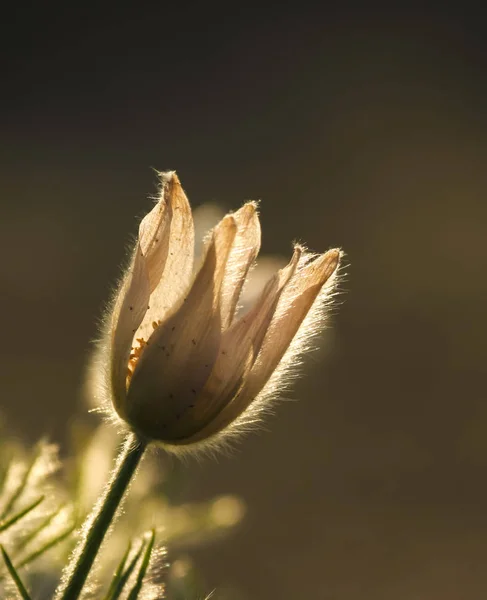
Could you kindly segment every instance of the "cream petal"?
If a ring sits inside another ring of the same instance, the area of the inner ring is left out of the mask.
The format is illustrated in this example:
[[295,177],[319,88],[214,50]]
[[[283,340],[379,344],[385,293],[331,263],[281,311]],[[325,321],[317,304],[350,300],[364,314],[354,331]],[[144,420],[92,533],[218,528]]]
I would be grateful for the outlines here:
[[340,250],[332,249],[322,255],[318,256],[297,270],[282,295],[274,317],[268,330],[258,358],[249,376],[243,396],[248,395],[254,396],[260,392],[278,365],[324,285],[336,271],[340,260]]
[[[326,254],[319,256],[296,270],[284,289],[281,295],[271,323],[266,332],[258,357],[235,398],[220,411],[214,419],[202,430],[182,443],[194,443],[217,433],[229,425],[243,413],[258,395],[274,372],[324,285],[337,269],[340,256],[340,250],[330,250]],[[307,261],[305,256],[302,262]]]
[[[190,209],[175,172],[161,174],[161,190],[160,199],[149,213],[145,216],[140,225],[137,245],[132,263],[120,290],[112,313],[110,371],[114,402],[116,409],[124,401],[126,394],[126,386],[127,368],[133,341],[141,324],[146,321],[150,295],[158,286],[166,271],[174,244],[171,240],[179,235],[179,228],[173,226],[173,221],[179,222],[185,201],[191,218]],[[192,222],[188,228],[192,231]],[[174,212],[179,215],[174,218]]]
[[111,333],[110,348],[110,378],[114,405],[118,413],[120,404],[124,402],[126,397],[126,388],[127,368],[135,332],[142,321],[147,308],[150,295],[150,284],[144,259],[139,245],[137,245],[134,258],[122,285],[113,310],[110,329]]
[[[160,250],[152,260],[153,272],[157,279],[156,286],[151,288],[151,295],[146,314],[135,337],[147,340],[153,332],[152,323],[165,319],[187,292],[191,283],[193,267],[194,247],[194,231],[193,220],[190,206],[186,196],[175,173],[161,174],[162,181],[161,200],[166,208],[166,224],[164,235],[152,235],[152,244],[160,244]],[[145,218],[141,225],[145,225]]]
[[202,266],[187,297],[178,310],[157,328],[150,338],[137,364],[129,386],[127,401],[121,409],[122,416],[135,427],[154,439],[167,440],[180,437],[193,421],[192,411],[195,402],[211,371],[219,349],[221,336],[220,297],[226,263],[238,228],[232,216],[223,219],[214,231]]
[[260,249],[261,233],[260,225],[255,202],[249,202],[232,215],[237,225],[237,232],[227,264],[222,290],[221,313],[223,330],[228,328],[233,320],[238,301],[247,275]]
[[297,247],[289,264],[274,275],[264,288],[259,299],[248,313],[239,318],[229,329],[223,332],[221,346],[213,369],[198,399],[195,409],[198,413],[194,425],[194,431],[188,431],[184,439],[174,440],[175,443],[185,444],[194,442],[211,435],[212,424],[217,416],[233,398],[237,394],[257,357],[269,326],[272,321],[280,296],[295,272],[301,255],[301,249]]
[[161,187],[160,198],[154,207],[144,218],[140,223],[138,241],[145,263],[150,284],[150,292],[152,293],[159,283],[166,264],[168,254],[170,237],[169,233],[172,219],[173,219],[173,199],[175,188],[180,184],[175,173],[171,172],[161,175]]

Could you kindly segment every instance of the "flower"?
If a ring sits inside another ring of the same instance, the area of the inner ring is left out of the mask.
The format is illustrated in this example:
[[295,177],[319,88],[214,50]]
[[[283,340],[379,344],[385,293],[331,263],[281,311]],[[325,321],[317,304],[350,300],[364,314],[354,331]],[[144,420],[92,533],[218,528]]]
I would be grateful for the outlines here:
[[105,334],[99,351],[104,363],[104,393],[111,398],[116,413],[129,427],[147,439],[160,442],[174,450],[221,440],[230,432],[238,431],[257,419],[285,373],[296,364],[296,353],[303,350],[312,335],[321,329],[323,310],[334,289],[341,252],[335,248],[323,254],[310,254],[297,245],[289,263],[268,281],[257,300],[247,312],[240,314],[237,307],[242,288],[259,251],[261,234],[256,204],[250,201],[236,212],[225,216],[215,227],[207,239],[201,266],[193,277],[194,232],[191,210],[176,173],[161,173],[161,193],[156,205],[142,220],[134,253],[106,321]]

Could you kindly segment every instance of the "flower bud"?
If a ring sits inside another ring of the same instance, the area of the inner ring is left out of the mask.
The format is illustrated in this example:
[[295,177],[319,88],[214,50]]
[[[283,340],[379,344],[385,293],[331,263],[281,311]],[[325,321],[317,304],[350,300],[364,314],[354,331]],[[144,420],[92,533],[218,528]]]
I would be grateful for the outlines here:
[[253,305],[243,315],[236,309],[242,288],[259,252],[261,233],[256,204],[251,202],[221,220],[208,237],[201,266],[193,275],[194,233],[191,209],[175,172],[161,174],[161,193],[156,205],[142,220],[132,260],[119,289],[107,322],[105,340],[101,347],[105,360],[106,389],[109,393],[117,415],[131,428],[144,437],[176,450],[222,441],[227,434],[243,429],[258,418],[273,393],[278,390],[283,376],[295,362],[297,355],[322,325],[323,310],[334,289],[341,252],[335,248],[323,254],[310,254],[297,245],[290,262],[270,279]]

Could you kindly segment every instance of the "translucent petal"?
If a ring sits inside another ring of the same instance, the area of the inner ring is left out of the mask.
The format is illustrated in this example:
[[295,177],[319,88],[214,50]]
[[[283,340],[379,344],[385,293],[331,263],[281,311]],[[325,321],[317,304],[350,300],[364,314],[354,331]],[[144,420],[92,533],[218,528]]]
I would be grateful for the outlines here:
[[197,401],[195,410],[199,412],[194,424],[196,429],[187,432],[187,437],[178,441],[183,444],[193,442],[211,435],[214,420],[220,421],[219,413],[226,410],[226,406],[236,396],[250,371],[259,352],[277,306],[280,296],[296,270],[301,254],[301,249],[297,247],[289,264],[278,272],[266,285],[259,299],[248,313],[239,318],[229,329],[223,332],[220,350],[211,374]]
[[[167,286],[168,279],[175,278],[175,263],[180,264],[184,275],[176,281],[173,290],[179,291],[178,280],[187,285],[187,246],[190,246],[190,253],[189,273],[192,269],[193,233],[191,214],[189,206],[176,174],[172,173],[161,174],[161,190],[160,199],[151,211],[145,216],[140,225],[137,245],[132,263],[123,282],[112,314],[111,333],[111,380],[116,410],[126,395],[127,368],[134,338],[143,322],[147,323],[147,314],[151,294],[162,286]],[[173,257],[176,253],[179,258],[176,262]]]
[[154,439],[165,440],[181,437],[188,426],[192,426],[194,404],[211,371],[219,349],[221,336],[221,324],[220,307],[221,289],[227,261],[236,233],[237,227],[233,217],[228,216],[216,227],[206,253],[204,262],[187,297],[183,301],[178,310],[157,328],[150,338],[138,362],[129,387],[127,400],[118,413],[135,427]]
[[222,288],[221,316],[223,329],[229,327],[233,320],[238,301],[247,275],[260,249],[261,231],[255,202],[249,202],[232,215],[237,225],[237,232],[228,261]]
[[127,367],[132,346],[134,335],[143,319],[146,311],[150,296],[150,284],[144,259],[139,245],[137,245],[136,252],[120,291],[112,314],[110,354],[110,371],[114,405],[117,411],[119,404],[125,400],[126,392]]
[[152,323],[165,319],[187,292],[191,282],[193,268],[194,246],[194,231],[193,220],[190,205],[176,175],[172,172],[169,184],[163,184],[163,193],[165,200],[167,218],[165,231],[159,242],[162,246],[157,259],[162,265],[158,264],[154,270],[158,277],[157,285],[151,292],[149,307],[135,337],[147,340],[153,331]]
[[314,260],[306,263],[307,257],[301,260],[302,267],[297,268],[285,286],[279,299],[278,304],[266,333],[256,361],[244,379],[243,384],[233,400],[225,406],[205,428],[182,443],[191,443],[199,441],[222,430],[238,418],[249,406],[265,385],[275,370],[325,283],[336,270],[339,260],[340,254],[339,250],[331,250],[325,254],[319,256]]
[[178,191],[180,187],[179,181],[175,173],[161,174],[161,188],[160,197],[156,205],[144,218],[140,224],[138,241],[145,263],[150,284],[151,294],[159,284],[162,274],[166,267],[170,243],[170,232],[174,215],[175,197],[179,196]]
[[[321,290],[324,285],[337,269],[340,257],[340,250],[333,249],[322,255],[318,256],[297,270],[280,298],[279,305],[268,331],[257,360],[246,383],[246,388],[241,396],[254,396],[259,393],[278,365]],[[241,400],[248,405],[249,400]]]

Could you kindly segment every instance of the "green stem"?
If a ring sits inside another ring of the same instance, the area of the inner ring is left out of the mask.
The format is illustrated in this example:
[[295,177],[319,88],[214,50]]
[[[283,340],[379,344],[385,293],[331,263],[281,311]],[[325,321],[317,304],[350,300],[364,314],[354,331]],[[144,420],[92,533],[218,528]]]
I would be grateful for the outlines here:
[[145,451],[147,442],[130,432],[127,437],[118,458],[110,480],[94,507],[92,512],[83,524],[81,538],[68,566],[65,574],[55,596],[55,600],[77,600],[88,576],[98,551],[109,528],[115,514]]

